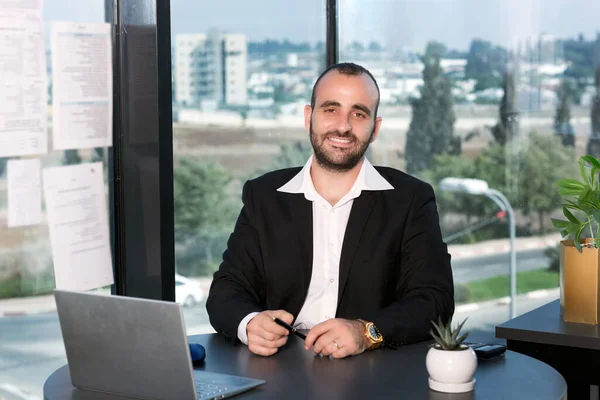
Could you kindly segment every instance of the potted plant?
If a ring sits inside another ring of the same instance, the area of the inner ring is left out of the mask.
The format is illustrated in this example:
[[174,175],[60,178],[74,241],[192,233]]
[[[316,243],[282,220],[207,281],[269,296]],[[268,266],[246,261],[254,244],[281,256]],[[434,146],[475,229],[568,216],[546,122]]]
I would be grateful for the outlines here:
[[430,333],[436,342],[430,348],[426,357],[426,364],[429,375],[429,387],[434,390],[442,392],[456,393],[467,392],[473,390],[475,382],[474,375],[477,365],[477,358],[474,350],[463,343],[469,333],[465,333],[459,336],[466,319],[453,330],[451,327],[451,318],[445,326],[438,317],[438,324],[432,321],[435,331],[430,329]]
[[564,179],[558,182],[558,192],[563,199],[562,210],[566,220],[552,219],[553,225],[560,230],[563,239],[560,244],[560,310],[562,318],[566,321],[571,322],[594,324],[600,324],[599,260],[600,234],[600,161],[589,154],[579,158],[579,167],[581,175],[581,180],[571,179]]

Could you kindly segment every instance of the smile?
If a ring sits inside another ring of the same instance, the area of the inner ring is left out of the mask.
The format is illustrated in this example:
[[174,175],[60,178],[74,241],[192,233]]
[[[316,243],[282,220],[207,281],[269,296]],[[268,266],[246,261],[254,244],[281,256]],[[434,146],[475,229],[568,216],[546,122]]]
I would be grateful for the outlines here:
[[337,143],[344,143],[346,144],[351,142],[351,140],[347,139],[338,138],[332,137],[330,137],[327,139]]

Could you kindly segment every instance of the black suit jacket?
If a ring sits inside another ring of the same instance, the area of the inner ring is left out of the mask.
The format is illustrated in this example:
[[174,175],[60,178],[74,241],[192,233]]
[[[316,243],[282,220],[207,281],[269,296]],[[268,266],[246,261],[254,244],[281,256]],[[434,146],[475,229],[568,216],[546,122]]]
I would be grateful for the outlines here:
[[[441,316],[445,321],[454,313],[453,280],[447,247],[442,240],[434,194],[430,185],[393,168],[377,167],[378,171],[395,189],[384,191],[364,191],[354,200],[344,238],[339,269],[339,290],[336,317],[349,319],[362,318],[375,323],[388,346],[394,347],[430,338],[431,321]],[[276,191],[299,172],[299,167],[272,172],[247,182],[243,190],[243,206],[219,268],[214,277],[207,302],[207,309],[212,326],[232,342],[236,343],[238,325],[245,316],[256,311],[284,309],[297,317],[306,298],[312,273],[313,250],[312,203],[301,194],[293,194]]]

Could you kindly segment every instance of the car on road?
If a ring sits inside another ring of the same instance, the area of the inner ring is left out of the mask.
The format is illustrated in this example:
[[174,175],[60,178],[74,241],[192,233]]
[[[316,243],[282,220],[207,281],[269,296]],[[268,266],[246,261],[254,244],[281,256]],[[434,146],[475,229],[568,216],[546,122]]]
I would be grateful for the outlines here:
[[175,274],[175,301],[181,304],[186,307],[190,307],[200,303],[204,300],[205,294],[199,283],[195,281],[178,274]]

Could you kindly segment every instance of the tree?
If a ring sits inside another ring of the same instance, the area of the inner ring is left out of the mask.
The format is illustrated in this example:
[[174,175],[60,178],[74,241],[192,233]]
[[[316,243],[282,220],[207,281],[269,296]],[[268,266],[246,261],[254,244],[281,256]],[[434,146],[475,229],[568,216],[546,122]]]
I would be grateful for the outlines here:
[[273,170],[281,169],[299,166],[303,166],[306,162],[312,153],[312,148],[310,144],[299,141],[291,143],[285,143],[281,145],[281,152],[273,160],[270,167]]
[[575,151],[571,148],[565,148],[557,136],[548,136],[532,133],[529,137],[528,148],[522,151],[522,159],[519,183],[519,195],[518,204],[525,215],[537,214],[540,232],[544,232],[545,222],[548,218],[548,214],[559,206],[560,199],[557,193],[556,182],[564,178],[573,178],[577,172],[577,167]]
[[457,214],[465,215],[467,223],[470,223],[473,217],[482,215],[482,197],[458,192],[448,192],[439,190],[438,185],[441,180],[447,177],[470,178],[478,177],[475,168],[475,162],[459,155],[442,154],[434,157],[431,167],[420,175],[422,179],[430,183],[435,190],[440,215]]
[[239,205],[234,202],[228,193],[227,189],[232,179],[224,168],[219,164],[212,162],[205,162],[189,157],[183,157],[178,160],[178,164],[174,170],[174,202],[175,238],[178,250],[177,255],[178,267],[184,267],[189,274],[206,274],[214,271],[215,261],[214,256],[216,251],[223,251],[226,246],[226,240],[234,225]]
[[423,60],[424,65],[423,76],[424,84],[420,91],[421,97],[412,101],[412,118],[407,136],[405,150],[407,172],[415,174],[430,167],[435,156],[439,154],[452,154],[456,155],[461,153],[461,145],[460,138],[454,135],[453,127],[456,119],[454,113],[450,79],[442,74],[440,63],[441,56],[445,50],[444,46],[438,43],[430,42],[427,47]]
[[564,51],[564,57],[569,66],[565,72],[565,76],[574,78],[579,81],[588,78],[593,77],[594,73],[594,60],[597,56],[595,53],[595,49],[600,41],[600,36],[596,38],[596,41],[586,41],[582,34],[576,39],[571,39],[559,42],[559,45],[563,47]]
[[265,166],[258,169],[252,173],[252,178],[271,171],[294,167],[303,166],[311,155],[312,153],[312,147],[308,142],[296,141],[297,142],[283,143],[280,147],[280,153],[273,157],[270,163]]
[[490,187],[505,192],[506,182],[505,170],[506,158],[504,147],[499,145],[494,145],[485,148],[473,161],[463,156],[451,155],[439,155],[435,157],[432,167],[428,170],[421,174],[421,178],[431,183],[435,190],[440,214],[451,218],[442,218],[442,227],[445,231],[449,228],[455,235],[459,228],[456,223],[464,216],[464,223],[460,224],[463,228],[467,226],[471,228],[484,223],[472,232],[461,231],[465,236],[460,238],[462,242],[475,242],[484,238],[488,239],[506,236],[506,228],[498,223],[492,224],[499,207],[487,197],[458,192],[448,192],[437,190],[437,186],[441,179],[448,177],[453,177],[483,179],[488,183]]
[[593,99],[591,109],[591,134],[587,146],[587,153],[597,158],[600,157],[600,65],[597,65],[595,73],[595,85],[596,93]]
[[382,51],[382,47],[380,43],[375,41],[371,41],[368,48],[370,52],[380,52]]
[[504,92],[499,111],[499,121],[495,126],[491,128],[491,132],[496,142],[501,145],[505,145],[509,141],[518,133],[518,111],[516,105],[516,98],[514,76],[512,73],[506,73],[503,84],[503,88]]
[[354,52],[359,53],[364,51],[365,50],[364,45],[360,42],[355,40],[349,45],[348,49],[350,52]]
[[477,82],[475,87],[475,91],[481,91],[491,87],[500,87],[501,83],[501,77],[506,73],[506,65],[508,61],[508,51],[499,46],[493,46],[491,42],[478,39],[472,40],[467,58],[467,64],[465,68],[465,77],[468,79],[475,79]]
[[560,136],[563,145],[573,147],[575,143],[574,129],[570,121],[571,117],[569,103],[569,85],[567,80],[563,80],[557,91],[558,106],[557,107],[554,119],[554,131],[556,135]]

